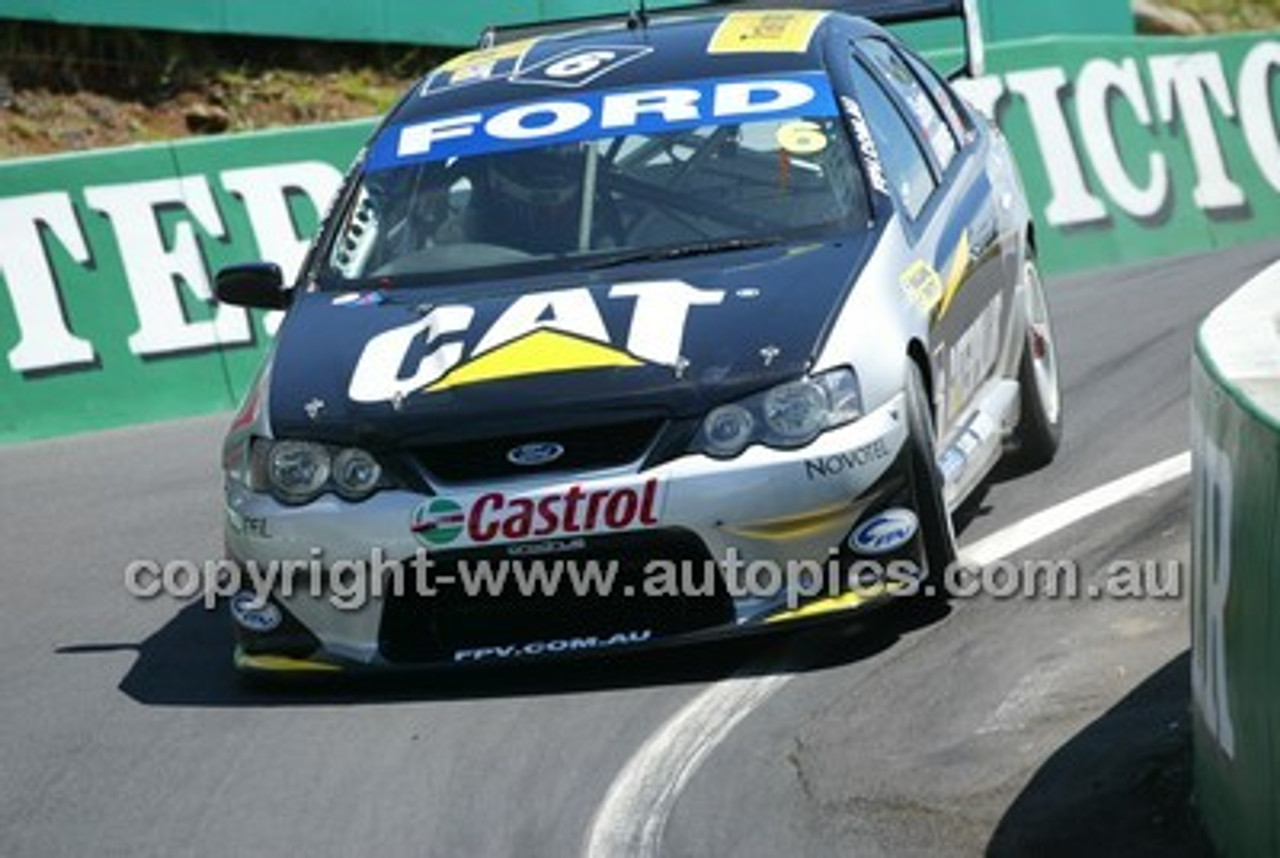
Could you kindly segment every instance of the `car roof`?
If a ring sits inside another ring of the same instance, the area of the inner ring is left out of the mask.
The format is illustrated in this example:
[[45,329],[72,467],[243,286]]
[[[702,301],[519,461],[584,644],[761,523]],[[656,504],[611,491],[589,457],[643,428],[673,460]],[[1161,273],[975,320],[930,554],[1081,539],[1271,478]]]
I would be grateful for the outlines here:
[[[461,54],[431,71],[388,119],[395,124],[478,107],[595,90],[609,90],[778,72],[822,71],[822,43],[837,20],[854,36],[882,33],[879,27],[863,19],[832,11],[781,8],[775,9],[652,16],[646,25],[629,25],[627,14],[620,14],[615,23],[540,36]],[[585,75],[571,83],[552,79],[546,72],[560,60],[602,49],[614,55],[603,72]]]

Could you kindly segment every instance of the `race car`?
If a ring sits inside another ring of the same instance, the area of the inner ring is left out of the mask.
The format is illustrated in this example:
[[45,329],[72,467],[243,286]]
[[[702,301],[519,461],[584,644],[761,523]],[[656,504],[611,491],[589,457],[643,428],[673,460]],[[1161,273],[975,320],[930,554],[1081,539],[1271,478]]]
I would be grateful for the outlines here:
[[223,303],[286,311],[270,352],[225,440],[225,542],[246,583],[229,602],[241,671],[291,673],[486,663],[677,644],[858,611],[904,595],[945,595],[945,571],[957,560],[952,514],[1002,457],[1027,470],[1054,457],[1062,422],[1054,336],[1035,252],[1035,228],[1007,142],[932,69],[881,24],[946,15],[964,22],[968,74],[981,73],[981,32],[969,0],[872,0],[862,3],[718,4],[486,33],[481,47],[434,68],[392,110],[357,157],[294,283],[268,262],[220,270],[215,293]]

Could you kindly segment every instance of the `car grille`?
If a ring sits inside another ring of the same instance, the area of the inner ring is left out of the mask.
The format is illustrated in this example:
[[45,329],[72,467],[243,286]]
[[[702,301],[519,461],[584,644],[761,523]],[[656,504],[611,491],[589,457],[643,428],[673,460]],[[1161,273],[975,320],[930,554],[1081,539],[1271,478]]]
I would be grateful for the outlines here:
[[[733,604],[703,542],[693,534],[679,528],[582,540],[582,549],[539,556],[511,557],[493,550],[453,552],[450,556],[436,556],[433,572],[437,594],[401,593],[388,595],[379,632],[382,656],[394,663],[450,662],[458,650],[525,644],[591,636],[603,639],[621,632],[650,631],[653,638],[728,623],[735,619]],[[616,563],[617,573],[611,592],[576,594],[567,573],[561,579],[561,588],[551,593],[522,594],[513,582],[501,593],[469,596],[460,585],[444,586],[440,579],[458,581],[458,564],[462,561],[474,562],[487,558],[492,564],[520,561],[529,570],[539,561],[548,569],[555,563]],[[697,590],[676,595],[644,596],[645,566],[654,559],[685,563],[698,573],[691,579]]]
[[[600,469],[622,466],[638,460],[649,449],[662,427],[662,419],[640,421],[433,445],[416,448],[410,453],[431,477],[450,483],[470,482],[515,476]],[[563,447],[563,454],[553,461],[538,465],[517,465],[508,460],[508,454],[519,446],[551,441]]]

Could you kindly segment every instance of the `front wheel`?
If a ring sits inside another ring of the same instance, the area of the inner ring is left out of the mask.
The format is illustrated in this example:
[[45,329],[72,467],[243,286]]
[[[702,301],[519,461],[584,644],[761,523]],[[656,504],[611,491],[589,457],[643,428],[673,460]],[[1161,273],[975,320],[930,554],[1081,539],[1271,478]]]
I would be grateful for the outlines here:
[[1056,346],[1044,287],[1034,260],[1028,259],[1024,269],[1024,285],[1026,329],[1024,346],[1018,376],[1021,400],[1021,415],[1013,434],[1014,451],[1012,461],[1017,470],[1030,471],[1045,466],[1054,458],[1060,442],[1062,427],[1061,395]]
[[937,463],[935,448],[936,431],[921,370],[914,361],[908,361],[906,390],[912,486],[920,525],[920,536],[926,568],[926,595],[946,599],[944,580],[947,568],[956,560],[957,554],[952,519],[945,503],[943,478]]

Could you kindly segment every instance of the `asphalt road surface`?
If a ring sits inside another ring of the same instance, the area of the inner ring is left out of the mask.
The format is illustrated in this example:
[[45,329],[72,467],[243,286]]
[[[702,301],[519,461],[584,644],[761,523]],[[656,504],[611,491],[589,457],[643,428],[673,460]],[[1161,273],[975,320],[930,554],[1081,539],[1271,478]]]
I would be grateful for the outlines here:
[[[1135,599],[964,599],[938,610],[897,605],[860,624],[647,656],[269,692],[240,687],[229,668],[230,643],[224,616],[169,599],[137,601],[125,591],[123,569],[134,558],[207,560],[220,552],[218,446],[226,415],[0,449],[0,856],[275,855],[579,856],[594,836],[628,843],[627,826],[649,826],[648,854],[764,856],[1055,855],[1196,855],[1205,844],[1188,815],[1187,481],[1176,480],[1020,549],[1011,560],[1072,560],[1095,583],[1119,560],[1181,565],[1180,597]],[[1189,357],[1195,325],[1210,308],[1280,254],[1280,246],[1263,246],[1050,282],[1064,374],[1068,429],[1058,462],[1033,476],[994,482],[965,511],[962,545],[1187,448]],[[733,729],[704,731],[698,754],[680,758],[658,820],[601,812],[602,802],[641,748],[663,751],[655,734],[726,682],[764,690],[735,710]]]

